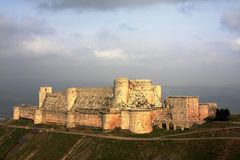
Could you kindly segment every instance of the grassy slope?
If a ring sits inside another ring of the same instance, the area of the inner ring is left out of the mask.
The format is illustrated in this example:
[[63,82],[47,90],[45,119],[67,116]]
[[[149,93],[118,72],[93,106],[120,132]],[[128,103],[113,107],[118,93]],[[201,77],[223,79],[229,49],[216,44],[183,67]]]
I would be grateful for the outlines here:
[[[65,155],[67,155],[66,159],[122,159],[126,160],[141,159],[159,159],[163,160],[174,159],[184,159],[188,160],[201,159],[207,160],[214,159],[240,159],[240,140],[212,140],[190,141],[129,141],[113,140],[97,138],[63,134],[42,132],[19,129],[0,128],[0,159],[24,159],[43,160],[47,159],[52,160],[56,160],[61,158]],[[240,129],[234,129],[225,132],[219,131],[214,131],[198,134],[193,134],[187,137],[221,136],[240,136]],[[230,124],[210,122],[204,125],[195,127],[191,130],[200,130],[206,128],[216,127],[220,128],[233,125],[235,126],[238,124]],[[161,135],[172,134],[173,131],[157,130],[151,135]],[[116,130],[107,134],[122,135],[128,135],[128,131],[120,132]],[[16,124],[26,124],[26,122],[10,122]],[[79,144],[73,147],[75,143]],[[234,117],[235,121],[238,117]]]
[[230,121],[235,122],[240,122],[240,114],[236,115],[232,115],[231,114]]
[[26,130],[20,129],[15,129],[17,130],[13,129],[15,130],[11,129],[13,130],[5,130],[3,135],[1,136],[0,147],[0,159],[4,159],[11,150],[14,147],[19,143],[20,139],[26,132]]
[[66,159],[122,159],[126,160],[139,159],[206,159],[204,160],[213,159],[239,159],[240,155],[240,141],[226,140],[215,140],[193,141],[153,141],[155,142],[145,141],[140,142],[132,141],[127,141],[113,140],[80,136],[41,132],[31,132],[24,130],[16,129],[11,134],[12,129],[4,134],[11,133],[10,139],[6,138],[0,146],[0,159],[35,159],[44,160],[46,159],[55,160],[59,159],[69,152],[69,151],[74,144],[78,142],[78,144],[67,157]]
[[[11,146],[12,152],[9,152],[7,156],[5,156],[5,159],[31,159],[38,160],[55,159],[59,159],[64,156],[65,153],[69,150],[72,145],[74,145],[79,138],[78,136],[62,134],[52,133],[32,133],[26,132],[24,136],[23,134],[21,138],[20,136],[19,139],[18,143],[15,143],[15,146]],[[5,146],[1,144],[0,151],[0,155],[2,155],[1,148],[5,148]],[[6,141],[4,142],[8,143],[10,142]]]

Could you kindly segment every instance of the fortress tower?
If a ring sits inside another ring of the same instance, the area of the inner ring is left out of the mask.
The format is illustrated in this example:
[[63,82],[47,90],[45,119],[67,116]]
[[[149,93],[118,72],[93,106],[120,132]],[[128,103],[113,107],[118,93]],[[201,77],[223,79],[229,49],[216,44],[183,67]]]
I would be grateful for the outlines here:
[[120,103],[124,103],[127,104],[128,100],[128,90],[129,82],[127,78],[121,77],[116,79],[115,78],[114,85],[114,103],[115,105]]
[[74,103],[77,96],[77,88],[68,88],[67,91],[67,110],[70,110],[72,107]]
[[50,95],[52,92],[52,87],[40,87],[39,94],[39,108],[41,108],[45,100],[46,96],[49,92]]

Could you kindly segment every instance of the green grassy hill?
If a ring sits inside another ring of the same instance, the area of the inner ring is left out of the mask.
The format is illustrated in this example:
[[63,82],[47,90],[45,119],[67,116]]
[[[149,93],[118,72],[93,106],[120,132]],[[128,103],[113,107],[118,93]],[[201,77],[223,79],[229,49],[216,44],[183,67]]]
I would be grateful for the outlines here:
[[[39,160],[78,159],[82,160],[87,159],[107,159],[111,160],[115,159],[130,160],[138,159],[157,160],[185,160],[183,159],[190,160],[198,159],[211,160],[233,159],[240,160],[240,140],[223,139],[221,140],[209,140],[177,141],[168,140],[162,141],[135,141],[117,140],[98,138],[86,136],[74,135],[59,133],[52,133],[44,131],[35,130],[17,129],[4,127],[0,127],[0,159],[19,160],[17,159],[30,160]],[[225,130],[191,134],[178,137],[204,137],[225,136],[227,137],[236,136],[240,137],[240,129]],[[193,130],[201,130],[205,128],[212,128],[210,127],[220,128],[225,127],[227,124],[219,122],[220,123],[210,122],[202,126],[193,128]],[[152,135],[174,134],[174,131],[167,132],[163,130],[158,130]],[[111,135],[122,135],[122,132],[114,133],[117,132],[105,133]],[[239,124],[235,124],[235,126],[240,126]],[[20,126],[21,122],[17,122]],[[141,136],[146,137],[146,134]],[[25,123],[27,125],[31,124]]]

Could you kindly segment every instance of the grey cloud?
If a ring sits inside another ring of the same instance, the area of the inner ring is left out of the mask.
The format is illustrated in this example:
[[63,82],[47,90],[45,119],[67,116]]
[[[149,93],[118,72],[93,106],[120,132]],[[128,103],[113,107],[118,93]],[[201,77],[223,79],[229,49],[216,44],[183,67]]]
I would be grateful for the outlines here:
[[[192,0],[34,0],[30,0],[37,4],[38,7],[44,9],[56,10],[69,9],[86,10],[103,10],[101,11],[108,10],[112,10],[122,8],[132,8],[142,6],[151,5],[160,3],[171,4],[181,4],[187,2],[193,2]],[[195,0],[194,2],[199,1],[201,0]]]
[[117,39],[117,37],[112,30],[111,30],[107,28],[102,28],[98,30],[97,31],[95,35],[97,39],[102,40],[110,40]]
[[43,20],[38,19],[33,17],[20,18],[12,16],[8,16],[0,13],[0,43],[1,41],[0,46],[1,55],[6,54],[17,51],[19,46],[23,41],[30,40],[36,36],[42,35],[46,35],[54,33],[54,29],[46,25]]
[[124,30],[129,31],[135,31],[138,29],[136,28],[135,28],[125,23],[123,23],[119,25],[119,30],[121,30],[126,31]]
[[234,10],[236,11],[229,11],[225,12],[222,18],[221,23],[223,26],[224,27],[232,31],[235,31],[240,32],[240,11],[238,10]]
[[179,11],[184,14],[190,14],[192,11],[197,9],[198,5],[196,5],[193,3],[184,3],[181,5],[177,6],[178,11]]
[[103,48],[109,48],[110,46],[113,47],[118,47],[117,45],[119,44],[120,38],[118,34],[116,34],[115,30],[104,27],[105,28],[102,28],[98,29],[94,35],[93,39],[94,45],[99,46]]

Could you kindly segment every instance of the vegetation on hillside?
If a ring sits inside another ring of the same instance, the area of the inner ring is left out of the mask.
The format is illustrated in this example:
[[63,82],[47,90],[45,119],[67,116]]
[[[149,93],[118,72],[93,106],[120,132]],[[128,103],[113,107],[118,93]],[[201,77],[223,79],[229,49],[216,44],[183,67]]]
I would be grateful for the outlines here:
[[[178,159],[183,160],[185,159],[198,160],[202,159],[207,160],[216,160],[221,159],[238,160],[240,156],[240,140],[223,139],[219,140],[198,140],[190,141],[186,140],[180,141],[174,141],[170,140],[162,141],[136,141],[118,140],[98,138],[86,136],[75,135],[59,133],[52,133],[35,129],[31,130],[7,128],[8,127],[0,127],[0,160],[47,160],[57,160],[61,159],[70,160],[74,159],[89,160],[98,160],[102,159],[107,160],[118,159],[120,160],[149,159],[173,160]],[[170,135],[178,133],[187,133],[193,131],[200,131],[213,128],[222,128],[234,126],[240,126],[239,123],[213,121],[209,121],[202,125],[195,125],[192,129],[183,131],[179,130],[175,131],[171,130],[166,130],[155,127],[151,134],[137,135],[125,130],[116,129],[110,132],[105,132],[99,129],[81,128],[74,130],[89,133],[98,133],[108,135],[126,136],[135,137],[153,137],[166,135]],[[184,137],[188,138],[193,137],[240,137],[240,128],[232,128],[234,129],[210,130],[198,133],[193,133],[185,135],[174,136],[178,138]],[[63,127],[58,127],[54,125],[34,125],[31,121],[25,120],[11,121],[7,124],[31,126],[47,128],[62,129]],[[240,119],[240,115],[236,116],[234,115],[229,118],[230,120],[235,122]]]
[[220,108],[222,109],[217,109],[216,112],[215,120],[218,121],[225,121],[229,120],[230,116],[230,111],[227,107],[226,109]]
[[[212,140],[190,141],[136,141],[114,140],[90,137],[64,134],[33,131],[18,129],[11,129],[1,128],[0,131],[5,130],[2,132],[0,143],[0,159],[12,160],[16,159],[23,160],[27,159],[31,160],[58,160],[64,157],[67,160],[78,159],[85,160],[98,160],[102,159],[107,160],[117,159],[121,160],[148,159],[162,159],[169,160],[182,159],[180,160],[189,159],[193,160],[196,159],[214,160],[223,159],[239,159],[240,155],[240,140]],[[236,132],[234,129],[230,132]]]

